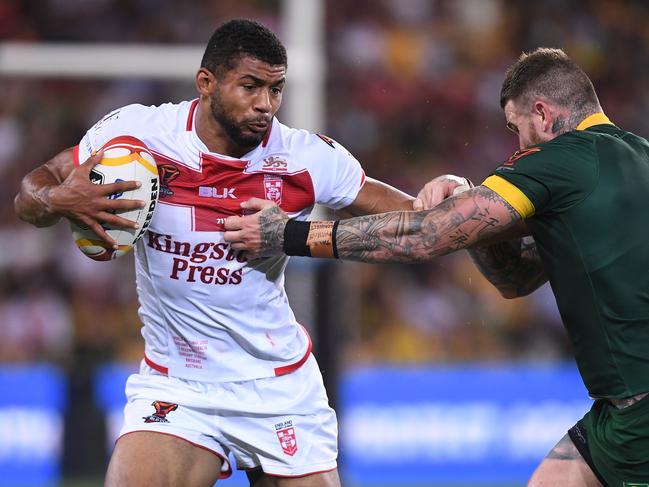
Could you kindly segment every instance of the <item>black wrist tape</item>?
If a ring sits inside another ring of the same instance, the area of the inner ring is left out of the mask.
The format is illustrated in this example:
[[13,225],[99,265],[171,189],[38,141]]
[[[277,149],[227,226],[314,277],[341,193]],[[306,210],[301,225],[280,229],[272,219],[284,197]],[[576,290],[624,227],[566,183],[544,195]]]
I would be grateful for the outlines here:
[[311,252],[307,242],[311,224],[307,221],[298,221],[294,219],[289,219],[285,226],[283,248],[285,254],[291,256],[311,256]]

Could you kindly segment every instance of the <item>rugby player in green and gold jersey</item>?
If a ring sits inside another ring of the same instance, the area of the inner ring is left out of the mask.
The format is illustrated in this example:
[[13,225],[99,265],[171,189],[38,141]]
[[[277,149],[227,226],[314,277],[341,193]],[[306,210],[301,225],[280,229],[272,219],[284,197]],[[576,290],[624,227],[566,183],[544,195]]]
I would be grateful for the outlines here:
[[[649,349],[649,142],[612,124],[602,110],[589,77],[562,50],[542,48],[521,56],[508,70],[500,93],[508,127],[518,135],[521,150],[504,162],[481,185],[447,199],[433,209],[414,212],[394,212],[334,222],[294,222],[271,203],[253,199],[241,206],[262,211],[254,215],[229,218],[225,237],[237,249],[248,249],[254,257],[282,253],[372,262],[422,262],[469,246],[479,268],[508,298],[527,294],[549,279],[574,350],[578,367],[594,403],[590,411],[559,441],[533,474],[528,486],[599,486],[624,487],[649,485]],[[510,240],[514,233],[533,236]]]

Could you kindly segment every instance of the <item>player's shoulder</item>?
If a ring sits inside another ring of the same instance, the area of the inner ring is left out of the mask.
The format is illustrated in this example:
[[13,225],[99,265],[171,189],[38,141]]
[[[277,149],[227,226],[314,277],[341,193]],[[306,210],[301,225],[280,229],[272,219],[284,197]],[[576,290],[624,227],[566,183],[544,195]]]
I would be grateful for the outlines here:
[[312,159],[324,158],[328,160],[335,158],[348,158],[354,160],[354,156],[341,144],[330,137],[320,133],[316,133],[303,129],[292,128],[276,120],[274,130],[276,130],[276,137],[272,139],[276,144],[281,145],[284,150],[297,156],[309,154]]
[[506,160],[501,164],[500,169],[508,169],[528,167],[538,168],[539,163],[548,164],[563,164],[567,161],[587,160],[592,158],[595,152],[595,148],[592,137],[584,136],[582,132],[572,131],[561,135],[549,141],[516,151]]
[[179,103],[166,103],[158,105],[145,105],[137,103],[126,105],[111,112],[106,115],[95,125],[95,129],[101,129],[102,126],[112,125],[121,127],[125,132],[138,137],[143,137],[150,133],[168,132],[184,127],[187,118],[187,114],[190,110],[191,102],[186,101]]
[[555,150],[584,149],[592,145],[593,142],[597,137],[599,133],[588,130],[572,130],[558,136],[542,145],[546,146]]
[[597,144],[598,134],[588,130],[574,130],[565,133],[539,146],[542,150],[539,156],[547,162],[552,162],[555,164],[561,164],[584,165],[589,166],[597,160]]

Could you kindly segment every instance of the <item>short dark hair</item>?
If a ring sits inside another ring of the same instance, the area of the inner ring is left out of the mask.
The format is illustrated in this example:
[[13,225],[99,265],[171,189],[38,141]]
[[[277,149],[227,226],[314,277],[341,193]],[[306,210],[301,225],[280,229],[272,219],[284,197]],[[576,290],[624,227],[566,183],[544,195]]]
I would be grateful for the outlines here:
[[508,69],[501,88],[500,103],[503,109],[509,100],[516,101],[527,101],[531,98],[544,97],[561,106],[570,108],[573,112],[587,115],[601,110],[595,90],[591,81],[585,73],[562,49],[548,48],[538,48],[528,53],[522,53],[518,60]]
[[207,69],[216,75],[220,75],[233,68],[236,63],[241,57],[250,56],[272,65],[282,65],[287,66],[287,57],[285,47],[273,32],[259,23],[248,19],[234,19],[223,24],[217,28],[209,40],[201,62],[201,67]]

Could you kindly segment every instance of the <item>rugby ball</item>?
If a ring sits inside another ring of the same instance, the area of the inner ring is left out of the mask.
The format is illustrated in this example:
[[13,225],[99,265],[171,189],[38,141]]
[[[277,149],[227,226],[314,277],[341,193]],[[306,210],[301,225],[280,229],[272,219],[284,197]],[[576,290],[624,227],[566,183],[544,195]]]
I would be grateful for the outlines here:
[[452,191],[452,196],[454,196],[461,193],[473,188],[474,186],[472,182],[467,178],[449,175],[447,176],[457,181],[460,184]]
[[92,169],[89,179],[96,184],[107,184],[122,181],[141,181],[141,187],[134,190],[108,195],[109,199],[135,199],[147,202],[143,208],[118,212],[119,216],[139,223],[138,229],[113,228],[106,223],[103,227],[117,243],[120,248],[114,249],[104,242],[91,230],[72,223],[72,233],[75,244],[85,255],[94,260],[101,261],[113,260],[129,252],[133,246],[146,231],[151,221],[158,201],[159,185],[157,166],[154,157],[144,143],[135,137],[123,135],[109,140],[102,148],[104,152],[101,162]]

